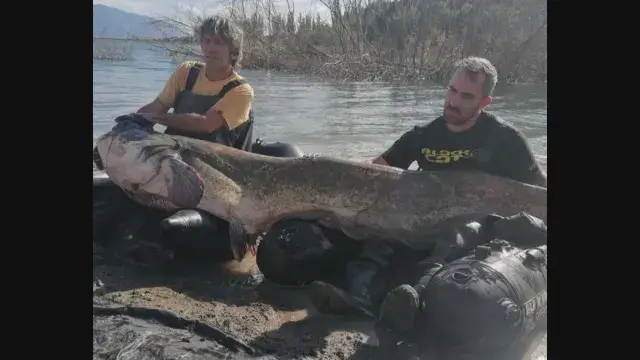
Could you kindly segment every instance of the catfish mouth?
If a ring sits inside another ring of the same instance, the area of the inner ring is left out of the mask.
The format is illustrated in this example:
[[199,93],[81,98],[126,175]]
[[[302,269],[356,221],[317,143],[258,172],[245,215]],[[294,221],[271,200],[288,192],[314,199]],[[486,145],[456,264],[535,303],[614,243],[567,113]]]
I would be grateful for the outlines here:
[[[95,147],[98,151],[98,154],[102,163],[103,168],[106,169],[106,168],[108,164],[109,156],[108,156],[111,152],[112,147],[115,141],[114,137],[113,136],[109,136],[109,134],[104,134],[96,139],[95,143]],[[106,140],[104,139],[108,139],[108,144],[106,147],[106,152],[104,157],[100,151],[100,149],[104,147],[100,145]]]

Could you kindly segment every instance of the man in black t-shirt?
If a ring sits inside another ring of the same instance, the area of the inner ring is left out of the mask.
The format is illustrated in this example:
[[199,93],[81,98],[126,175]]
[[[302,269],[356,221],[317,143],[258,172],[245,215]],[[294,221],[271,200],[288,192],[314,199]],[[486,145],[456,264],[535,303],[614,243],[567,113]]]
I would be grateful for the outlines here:
[[522,133],[496,116],[483,110],[492,100],[491,94],[495,86],[497,74],[489,62],[483,59],[471,58],[462,61],[453,76],[445,97],[444,114],[427,125],[417,126],[405,133],[386,151],[373,162],[377,164],[387,165],[406,169],[416,160],[421,170],[477,170],[531,184],[546,187],[546,178],[535,158],[526,139]]
[[[424,126],[417,126],[405,133],[386,151],[372,162],[406,169],[417,160],[420,170],[477,170],[531,184],[546,187],[547,180],[522,133],[501,119],[483,110],[492,100],[491,95],[497,82],[497,70],[487,59],[472,57],[457,62],[445,96],[443,115]],[[375,316],[373,304],[380,301],[383,294],[377,293],[372,285],[380,278],[380,272],[388,267],[390,255],[395,251],[385,242],[367,241],[360,256],[347,265],[348,288],[346,292],[329,284],[317,281],[312,284],[310,290],[312,303],[321,311],[339,313],[357,312]],[[399,330],[407,330],[418,308],[418,294],[411,286],[404,286],[395,289],[385,297],[379,316],[383,322]]]
[[[458,118],[445,115],[424,126],[417,126],[405,133],[386,151],[374,161],[374,163],[406,169],[416,160],[421,170],[477,170],[535,185],[546,187],[546,179],[527,142],[522,133],[492,114],[480,109],[478,116],[464,123],[462,131],[455,122]],[[449,88],[448,93],[455,92]]]

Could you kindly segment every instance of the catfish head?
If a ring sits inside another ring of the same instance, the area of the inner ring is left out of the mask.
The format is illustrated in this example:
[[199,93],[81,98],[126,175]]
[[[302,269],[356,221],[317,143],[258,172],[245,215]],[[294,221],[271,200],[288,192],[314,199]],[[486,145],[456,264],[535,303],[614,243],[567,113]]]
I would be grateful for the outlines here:
[[128,115],[116,119],[117,124],[112,130],[97,139],[96,145],[104,166],[104,170],[113,182],[124,190],[135,200],[143,205],[169,209],[180,208],[196,208],[202,198],[204,190],[204,182],[200,175],[194,168],[182,161],[180,144],[172,136],[157,132],[143,122],[135,115]]

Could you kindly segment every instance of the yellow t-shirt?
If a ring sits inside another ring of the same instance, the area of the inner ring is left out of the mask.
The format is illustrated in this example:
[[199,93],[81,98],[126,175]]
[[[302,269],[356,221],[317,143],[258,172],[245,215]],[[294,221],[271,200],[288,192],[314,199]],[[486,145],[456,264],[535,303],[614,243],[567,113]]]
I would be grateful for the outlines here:
[[[253,89],[247,82],[232,89],[212,107],[219,112],[225,120],[229,129],[232,129],[245,122],[248,118],[254,95]],[[175,72],[171,75],[164,88],[157,98],[162,104],[170,108],[174,107],[174,101],[177,94],[185,89],[187,77],[190,69],[197,61],[185,61],[179,65]],[[234,79],[241,79],[243,78],[234,71],[227,79],[211,81],[205,75],[206,65],[202,63],[202,67],[193,86],[192,92],[196,94],[205,95],[215,95],[219,93],[225,84]]]

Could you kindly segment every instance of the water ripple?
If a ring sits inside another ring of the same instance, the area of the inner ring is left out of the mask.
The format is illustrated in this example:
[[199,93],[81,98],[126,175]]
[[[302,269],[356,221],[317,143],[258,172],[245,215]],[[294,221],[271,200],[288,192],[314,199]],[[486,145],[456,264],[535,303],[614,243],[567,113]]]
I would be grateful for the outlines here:
[[[405,131],[434,119],[442,113],[444,89],[443,85],[411,85],[403,86],[374,83],[342,83],[273,72],[257,71],[240,71],[250,80],[255,92],[256,136],[261,136],[270,141],[283,141],[296,143],[305,151],[358,160],[375,157],[389,146]],[[134,60],[121,62],[93,61],[93,85],[94,106],[93,119],[94,137],[110,129],[114,117],[132,112],[156,97],[177,64],[158,52],[136,45],[133,54]],[[531,140],[532,148],[542,163],[546,164],[547,132],[546,87],[522,85],[496,95],[490,109],[506,120],[516,125]]]

